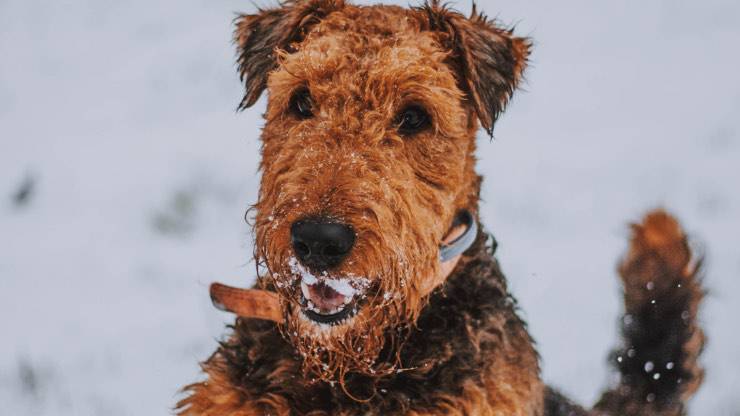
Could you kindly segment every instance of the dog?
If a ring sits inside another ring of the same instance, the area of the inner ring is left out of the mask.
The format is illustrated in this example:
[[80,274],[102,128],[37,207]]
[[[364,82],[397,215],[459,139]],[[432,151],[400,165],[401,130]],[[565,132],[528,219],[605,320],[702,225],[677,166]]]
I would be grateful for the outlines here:
[[701,261],[693,255],[679,223],[664,210],[653,211],[632,228],[631,244],[619,268],[624,288],[623,344],[610,357],[620,376],[618,385],[606,391],[592,410],[578,406],[541,381],[538,355],[494,255],[497,243],[481,226],[477,209],[482,178],[475,171],[476,133],[481,127],[492,136],[494,124],[521,81],[533,43],[475,10],[468,17],[434,0],[417,7],[356,6],[341,0],[292,0],[235,20],[238,69],[246,90],[239,109],[250,108],[267,89],[268,99],[261,139],[261,181],[258,200],[254,206],[255,257],[259,273],[257,288],[239,293],[220,286],[211,288],[215,303],[240,315],[214,354],[202,364],[207,379],[185,387],[186,397],[175,406],[179,415],[661,415],[682,415],[704,376],[698,360],[705,338],[696,318],[703,291],[700,284]]

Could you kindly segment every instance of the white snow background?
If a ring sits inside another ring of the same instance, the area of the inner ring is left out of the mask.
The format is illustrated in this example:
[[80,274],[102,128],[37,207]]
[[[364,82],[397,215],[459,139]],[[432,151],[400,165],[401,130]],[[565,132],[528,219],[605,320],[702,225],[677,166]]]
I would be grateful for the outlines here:
[[[178,0],[78,0],[72,1],[0,0],[0,415],[160,415],[170,413],[180,387],[201,378],[197,364],[212,352],[231,317],[211,307],[206,286],[213,280],[245,286],[254,279],[250,231],[242,216],[256,196],[258,140],[264,101],[240,115],[234,111],[242,90],[235,73],[231,35],[234,12],[255,10],[250,1]],[[690,407],[693,415],[740,415],[740,195],[740,4],[736,0],[521,1],[480,1],[481,8],[537,40],[526,83],[496,127],[495,141],[480,133],[480,170],[485,176],[481,216],[500,242],[499,257],[542,354],[544,378],[584,404],[591,404],[611,379],[605,355],[616,342],[620,294],[614,267],[626,244],[627,224],[651,207],[664,206],[676,213],[707,254],[706,285],[709,291],[701,316],[710,340],[703,359],[707,380]],[[471,5],[466,1],[457,6],[467,12]]]

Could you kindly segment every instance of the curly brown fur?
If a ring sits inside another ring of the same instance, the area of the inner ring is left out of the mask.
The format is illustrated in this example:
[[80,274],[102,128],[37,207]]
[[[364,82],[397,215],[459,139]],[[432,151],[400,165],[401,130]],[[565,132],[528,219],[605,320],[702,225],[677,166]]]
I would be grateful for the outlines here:
[[[251,48],[263,49],[263,42],[290,39],[294,33],[302,34],[291,43],[278,43],[275,57],[277,64],[267,83],[270,95],[262,137],[262,183],[256,209],[256,258],[269,270],[262,282],[280,292],[288,318],[282,330],[303,355],[305,371],[326,380],[339,380],[344,372],[392,373],[398,363],[375,360],[387,342],[400,343],[398,336],[381,336],[384,329],[413,323],[426,302],[421,287],[439,272],[438,245],[459,209],[476,211],[479,180],[474,170],[476,118],[471,116],[479,100],[467,102],[459,85],[474,82],[459,75],[449,62],[459,60],[457,49],[474,49],[484,38],[499,49],[526,48],[526,42],[513,37],[478,16],[470,20],[432,3],[422,11],[389,6],[357,7],[318,0],[301,3],[289,3],[278,12],[266,11],[256,17],[246,17],[238,22],[237,37],[243,56],[252,56]],[[320,339],[297,315],[298,284],[291,263],[294,255],[290,242],[290,225],[307,217],[324,217],[352,225],[358,239],[353,251],[334,274],[366,277],[372,284],[372,294],[352,325],[332,329],[330,336]],[[410,138],[398,132],[397,115],[408,105],[423,106],[430,116],[431,126]],[[508,51],[507,66],[493,77],[509,83],[506,92],[512,90],[519,77],[514,71],[523,69],[525,52]],[[315,116],[301,120],[289,111],[296,91],[309,91]],[[307,29],[317,16],[306,17],[306,10],[322,10],[341,7]],[[430,21],[430,9],[437,20],[444,19],[458,32],[438,31]],[[461,44],[461,33],[477,33],[476,43],[452,50],[447,47]],[[299,22],[299,29],[273,23],[275,14],[283,14],[288,21]],[[470,76],[477,78],[495,70],[491,64],[479,63],[481,68]],[[267,36],[267,40],[254,39],[268,26],[281,33]],[[497,108],[501,107],[508,93],[496,90]],[[240,67],[250,80],[253,66],[243,63]],[[477,61],[470,51],[465,68]],[[256,52],[256,60],[269,58]]]
[[[492,254],[491,247],[485,245],[487,235],[481,234],[454,275],[440,288],[434,292],[413,328],[409,329],[400,353],[401,370],[391,376],[379,377],[356,373],[348,373],[344,388],[336,384],[300,377],[301,358],[295,351],[292,345],[279,336],[274,324],[262,321],[238,319],[233,329],[234,333],[205,365],[211,380],[210,385],[195,385],[194,394],[181,404],[186,410],[184,414],[202,414],[220,401],[236,408],[244,403],[251,403],[262,414],[281,414],[282,404],[288,403],[291,414],[332,415],[450,414],[465,415],[542,415],[542,386],[539,380],[537,357],[525,325],[516,314],[516,302],[506,290],[506,283]],[[225,398],[220,395],[199,394],[199,390],[216,389],[214,381],[231,386]],[[396,353],[386,350],[381,352],[381,358]],[[205,397],[213,402],[201,403]]]
[[[285,321],[281,325],[239,318],[231,336],[203,366],[208,380],[188,387],[190,395],[177,406],[182,415],[350,415],[354,414],[577,415],[585,412],[542,384],[534,346],[499,269],[482,232],[445,282],[438,251],[459,212],[470,211],[476,219],[481,179],[475,172],[476,133],[481,125],[489,132],[520,82],[529,54],[530,42],[475,11],[469,18],[434,1],[409,9],[393,6],[356,7],[341,0],[297,0],[237,18],[236,39],[239,71],[247,89],[241,107],[251,106],[266,88],[269,96],[262,135],[261,184],[255,211],[255,259],[261,270],[258,285],[277,294]],[[303,220],[316,218],[351,226],[354,245],[341,262],[319,271],[321,279],[364,284],[354,315],[334,325],[322,325],[307,314],[302,283],[317,276],[306,276],[304,260],[297,260],[291,227]],[[658,324],[640,292],[630,284],[664,268],[624,268],[628,312],[643,329],[624,331],[629,343],[648,342],[638,350],[640,359],[654,359],[654,351],[685,352],[671,355],[687,388],[656,390],[654,405],[686,399],[696,383],[697,332],[694,320],[698,291],[676,292],[661,286],[675,274],[656,274],[656,290],[666,302],[676,301],[689,311],[691,325],[677,339],[650,339]],[[600,410],[642,409],[635,400],[652,391],[631,365],[622,369],[624,386],[605,396]],[[424,122],[410,131],[405,125],[410,108]],[[657,315],[675,327],[675,312]]]

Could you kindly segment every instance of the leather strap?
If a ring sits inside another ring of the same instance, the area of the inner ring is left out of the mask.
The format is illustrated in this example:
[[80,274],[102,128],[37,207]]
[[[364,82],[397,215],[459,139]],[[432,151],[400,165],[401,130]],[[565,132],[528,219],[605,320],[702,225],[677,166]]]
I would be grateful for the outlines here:
[[277,322],[282,322],[284,318],[281,309],[278,295],[274,292],[257,289],[242,289],[232,287],[218,283],[211,283],[209,290],[211,299],[214,306],[218,309],[223,311],[230,312],[242,317],[269,320]]

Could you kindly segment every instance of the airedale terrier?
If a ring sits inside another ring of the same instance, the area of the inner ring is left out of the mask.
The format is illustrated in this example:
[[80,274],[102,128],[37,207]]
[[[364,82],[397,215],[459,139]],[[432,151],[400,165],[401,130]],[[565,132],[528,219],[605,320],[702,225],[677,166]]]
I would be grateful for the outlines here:
[[241,315],[232,327],[232,333],[202,366],[208,379],[185,388],[188,395],[176,407],[180,415],[680,415],[704,376],[697,362],[704,338],[695,318],[701,297],[698,265],[677,222],[663,210],[650,213],[633,231],[631,246],[619,269],[623,281],[626,312],[622,321],[623,345],[610,356],[621,379],[587,412],[542,383],[537,352],[494,256],[496,242],[479,226],[478,207],[481,178],[475,171],[476,132],[482,127],[491,134],[496,120],[520,82],[532,43],[474,10],[469,18],[433,0],[416,8],[350,5],[341,0],[297,0],[237,18],[235,35],[239,70],[247,91],[239,108],[252,106],[266,88],[269,95],[262,134],[261,185],[254,211],[255,253],[259,274],[258,287],[248,292],[213,286],[214,302]]

